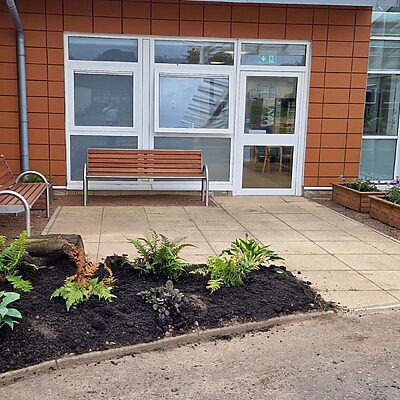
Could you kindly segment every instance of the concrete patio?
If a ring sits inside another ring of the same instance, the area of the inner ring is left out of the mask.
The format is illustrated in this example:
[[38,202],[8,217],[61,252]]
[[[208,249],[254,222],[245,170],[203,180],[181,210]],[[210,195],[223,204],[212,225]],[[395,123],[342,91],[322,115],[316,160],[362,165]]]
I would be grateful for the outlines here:
[[316,203],[300,197],[236,197],[223,196],[214,198],[219,207],[84,207],[59,207],[43,233],[76,233],[82,235],[86,250],[93,258],[99,260],[107,255],[126,253],[133,258],[136,254],[133,247],[127,242],[126,237],[135,238],[150,230],[165,234],[171,239],[184,236],[197,247],[183,249],[183,258],[194,263],[204,263],[207,256],[218,254],[223,249],[229,246],[232,240],[247,234],[265,244],[270,244],[272,248],[285,258],[284,264],[294,273],[301,272],[300,277],[313,283],[314,287],[328,300],[332,300],[350,308],[384,305],[400,304],[400,243],[366,226],[347,218]]

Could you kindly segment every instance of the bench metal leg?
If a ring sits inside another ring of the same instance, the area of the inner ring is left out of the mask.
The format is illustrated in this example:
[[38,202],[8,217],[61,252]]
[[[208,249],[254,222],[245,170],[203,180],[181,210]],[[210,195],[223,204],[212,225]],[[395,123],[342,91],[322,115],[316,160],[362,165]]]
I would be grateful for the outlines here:
[[30,237],[31,233],[31,220],[30,209],[29,205],[24,197],[20,194],[14,191],[10,190],[3,190],[5,191],[0,191],[0,195],[10,195],[18,198],[21,202],[25,210],[25,221],[27,236]]
[[202,200],[205,202],[205,206],[208,207],[209,203],[209,179],[208,168],[206,164],[204,164],[203,167],[203,172],[205,176],[205,179],[203,180],[202,181],[202,188],[203,190],[203,181],[205,180],[205,189],[203,193],[202,189]]
[[87,164],[84,165],[83,182],[83,204],[85,208],[87,205],[87,195],[88,189],[87,172]]
[[49,218],[50,218],[50,189],[49,185],[47,185],[46,190],[46,217]]

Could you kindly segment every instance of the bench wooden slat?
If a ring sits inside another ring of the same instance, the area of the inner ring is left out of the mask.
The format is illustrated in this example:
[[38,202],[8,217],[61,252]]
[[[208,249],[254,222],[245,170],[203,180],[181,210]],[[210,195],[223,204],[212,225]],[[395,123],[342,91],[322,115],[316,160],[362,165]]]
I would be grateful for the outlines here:
[[[28,183],[30,184],[23,183],[18,183],[8,188],[8,190],[12,190],[17,192],[23,196],[26,200],[29,205],[31,206],[46,188],[46,183]],[[19,205],[21,204],[20,200],[14,196],[8,195],[0,195],[0,205],[9,205],[7,206]]]
[[158,155],[164,155],[168,154],[175,155],[186,155],[184,156],[193,155],[201,155],[201,152],[198,150],[149,150],[127,149],[99,149],[91,148],[87,150],[91,154],[103,154],[101,155],[108,154],[112,155],[119,154],[117,155],[126,154],[131,155],[136,154],[151,155],[149,154]]

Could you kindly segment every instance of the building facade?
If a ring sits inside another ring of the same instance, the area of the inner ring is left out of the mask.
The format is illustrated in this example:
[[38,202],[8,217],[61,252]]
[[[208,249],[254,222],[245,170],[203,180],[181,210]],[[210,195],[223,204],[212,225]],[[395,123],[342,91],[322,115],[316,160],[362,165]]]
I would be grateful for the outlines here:
[[[17,6],[25,31],[30,167],[48,173],[57,186],[81,189],[83,165],[88,147],[160,149],[201,149],[211,175],[211,190],[232,191],[236,194],[277,194],[300,195],[304,189],[326,187],[342,177],[355,178],[359,176],[362,140],[364,140],[362,170],[369,162],[370,147],[381,148],[380,142],[372,142],[364,128],[364,107],[366,94],[371,22],[371,6],[357,6],[324,5],[284,4],[250,4],[168,0],[133,1],[129,0],[18,0]],[[0,5],[0,152],[4,154],[15,172],[20,168],[18,89],[15,28],[4,1]],[[191,189],[195,183],[155,182],[141,181],[135,186],[142,189],[155,188]],[[368,79],[367,104],[374,101],[375,85],[391,85],[375,72]],[[115,182],[100,183],[99,187],[110,188]]]

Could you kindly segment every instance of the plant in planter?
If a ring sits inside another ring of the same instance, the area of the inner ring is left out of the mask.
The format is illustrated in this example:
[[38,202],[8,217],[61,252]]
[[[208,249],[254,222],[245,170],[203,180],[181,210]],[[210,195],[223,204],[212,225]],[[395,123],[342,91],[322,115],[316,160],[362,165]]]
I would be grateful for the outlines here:
[[332,199],[337,203],[358,212],[365,213],[369,212],[370,202],[370,195],[377,195],[384,193],[384,192],[378,190],[375,184],[369,179],[358,179],[351,182],[342,182],[338,184],[332,184]]
[[[0,281],[8,281],[15,290],[20,290],[28,293],[33,288],[31,282],[22,278],[18,269],[26,252],[27,234],[24,230],[16,239],[7,246],[5,241],[7,240],[5,236],[0,236]],[[36,266],[28,264],[36,269]]]
[[[220,257],[209,257],[206,266],[198,268],[191,272],[205,276],[209,275],[210,277],[206,287],[213,293],[223,287],[229,287],[243,285],[245,277],[253,271],[259,270],[260,266],[269,266],[274,261],[283,259],[279,256],[267,246],[262,245],[253,239],[237,239],[232,243],[230,248],[222,251]],[[277,271],[282,272],[278,267]]]
[[99,300],[113,301],[116,297],[112,292],[115,282],[112,271],[107,265],[103,265],[106,277],[100,278],[95,276],[99,269],[100,264],[89,261],[86,254],[82,248],[65,241],[70,248],[69,257],[75,264],[77,268],[75,275],[66,278],[64,285],[57,289],[52,293],[51,298],[60,297],[66,301],[66,307],[67,311],[88,300],[93,296],[97,296]]
[[385,195],[381,196],[371,196],[370,201],[371,201],[370,210],[370,217],[378,220],[389,225],[400,229],[400,183],[396,183]]
[[168,279],[176,281],[185,271],[188,264],[183,261],[179,254],[185,247],[193,247],[193,245],[188,243],[182,243],[185,238],[179,238],[172,241],[162,234],[158,234],[154,231],[151,231],[141,238],[127,240],[135,247],[139,254],[139,257],[132,261],[131,265],[142,273],[148,275],[159,275],[164,276]]
[[17,309],[8,307],[10,304],[20,299],[20,294],[12,292],[0,291],[0,330],[3,326],[8,325],[12,329],[14,328],[14,324],[19,324],[18,319],[22,319],[22,315]]

